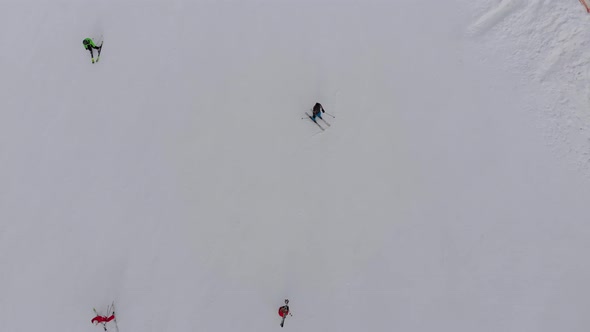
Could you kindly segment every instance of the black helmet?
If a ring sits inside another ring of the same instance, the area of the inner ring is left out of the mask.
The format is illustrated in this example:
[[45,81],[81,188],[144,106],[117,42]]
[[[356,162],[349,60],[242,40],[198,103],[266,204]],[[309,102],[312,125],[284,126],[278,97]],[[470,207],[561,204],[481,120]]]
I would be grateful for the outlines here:
[[89,43],[88,39],[84,39],[83,42],[84,45],[88,45]]

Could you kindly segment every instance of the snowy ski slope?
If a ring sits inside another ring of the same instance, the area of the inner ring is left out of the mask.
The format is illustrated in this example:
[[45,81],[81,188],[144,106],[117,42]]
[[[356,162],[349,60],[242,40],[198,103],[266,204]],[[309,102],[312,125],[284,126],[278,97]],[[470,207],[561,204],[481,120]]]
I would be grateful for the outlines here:
[[[291,0],[169,1],[0,0],[0,303],[1,331],[17,332],[102,331],[90,323],[93,307],[101,309],[116,300],[119,331],[274,331],[281,328],[277,308],[289,297],[293,317],[286,318],[285,331],[588,331],[590,302],[588,254],[590,250],[589,132],[588,15],[577,1],[533,0],[368,1]],[[335,117],[324,133],[302,116],[318,100]],[[104,35],[105,43],[100,62],[92,65],[81,39]]]

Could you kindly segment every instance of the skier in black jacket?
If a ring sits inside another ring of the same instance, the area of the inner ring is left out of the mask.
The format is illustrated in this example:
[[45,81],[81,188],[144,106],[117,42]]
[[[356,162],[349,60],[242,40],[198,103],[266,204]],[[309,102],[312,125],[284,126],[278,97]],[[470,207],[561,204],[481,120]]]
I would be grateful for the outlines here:
[[320,103],[316,103],[313,108],[312,120],[315,121],[315,118],[318,117],[323,120],[322,115],[322,113],[325,113],[325,111],[323,107]]

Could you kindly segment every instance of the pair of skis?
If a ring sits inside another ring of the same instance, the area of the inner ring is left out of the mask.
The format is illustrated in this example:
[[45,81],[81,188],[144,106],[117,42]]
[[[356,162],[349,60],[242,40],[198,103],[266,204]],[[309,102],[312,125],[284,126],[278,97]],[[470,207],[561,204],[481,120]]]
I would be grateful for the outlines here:
[[[313,122],[323,131],[325,130],[325,128],[317,122],[317,120],[312,117],[309,113],[305,112],[305,113],[309,119]],[[328,126],[328,127],[331,126],[328,122],[321,117],[317,117],[322,120],[324,124]]]
[[[113,322],[114,320],[116,332],[119,332],[117,320],[115,310],[114,302],[113,300],[112,304],[107,307],[107,312],[106,316],[108,317],[111,315],[115,316],[114,317]],[[106,325],[106,322],[103,322],[103,328],[105,332],[108,332]],[[93,309],[94,313],[98,316],[100,315],[94,307]]]
[[[98,52],[96,60],[95,60],[93,56],[92,56],[91,60],[93,65],[96,62],[98,62],[100,58],[100,56],[104,42],[104,38],[103,35],[100,35],[99,40],[100,38],[100,46],[98,48]],[[92,49],[90,49],[91,53],[92,55]]]
[[[282,317],[282,322],[281,320],[280,326],[283,327],[284,325],[285,320],[287,315],[286,315]],[[291,316],[293,315],[289,313],[290,317]]]
[[103,45],[104,41],[102,41],[100,46],[99,47],[97,57],[95,62],[94,58],[92,58],[92,62],[94,65],[94,63],[99,61],[101,52]]

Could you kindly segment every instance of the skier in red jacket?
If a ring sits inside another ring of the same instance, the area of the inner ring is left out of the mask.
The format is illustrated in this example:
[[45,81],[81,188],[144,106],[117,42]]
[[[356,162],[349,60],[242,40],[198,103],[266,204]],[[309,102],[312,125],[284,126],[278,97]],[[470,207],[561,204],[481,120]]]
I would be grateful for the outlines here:
[[113,311],[112,315],[108,316],[109,317],[98,315],[97,313],[97,316],[92,319],[91,322],[95,325],[102,324],[105,331],[107,331],[106,324],[111,321],[115,319],[115,314]]
[[112,315],[108,317],[104,316],[98,315],[91,320],[92,323],[96,325],[100,323],[106,323],[111,321],[114,320],[115,316],[113,313]]
[[280,307],[278,311],[278,313],[282,318],[282,320],[280,326],[283,327],[284,325],[285,317],[286,319],[287,315],[291,315],[292,316],[289,311],[289,305],[288,307],[289,300],[287,299],[285,299],[285,305]]

